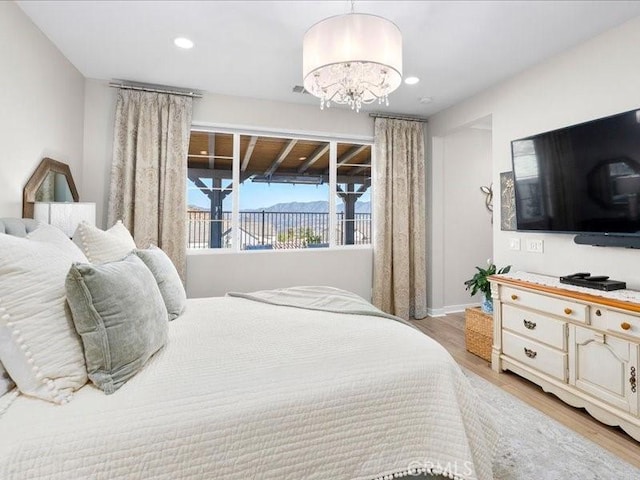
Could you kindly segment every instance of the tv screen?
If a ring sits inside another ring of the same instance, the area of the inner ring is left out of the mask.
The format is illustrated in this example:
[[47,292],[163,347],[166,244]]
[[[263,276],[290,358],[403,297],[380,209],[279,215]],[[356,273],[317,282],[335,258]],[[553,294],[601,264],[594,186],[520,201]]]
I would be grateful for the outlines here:
[[515,192],[517,230],[572,233],[600,233],[628,235],[640,235],[640,109],[512,141],[512,158]]

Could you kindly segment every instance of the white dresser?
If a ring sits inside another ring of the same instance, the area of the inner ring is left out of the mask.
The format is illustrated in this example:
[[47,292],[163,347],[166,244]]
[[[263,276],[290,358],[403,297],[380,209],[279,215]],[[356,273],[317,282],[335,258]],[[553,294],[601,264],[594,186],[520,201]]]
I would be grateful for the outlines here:
[[618,425],[640,442],[640,425],[638,383],[638,375],[640,352],[640,303],[624,298],[623,292],[593,292],[557,285],[557,280],[546,283],[537,278],[535,282],[504,276],[495,276],[491,278],[494,303],[494,330],[492,356],[492,368],[498,372],[509,370],[539,385],[572,406],[583,407],[593,416],[608,425]]

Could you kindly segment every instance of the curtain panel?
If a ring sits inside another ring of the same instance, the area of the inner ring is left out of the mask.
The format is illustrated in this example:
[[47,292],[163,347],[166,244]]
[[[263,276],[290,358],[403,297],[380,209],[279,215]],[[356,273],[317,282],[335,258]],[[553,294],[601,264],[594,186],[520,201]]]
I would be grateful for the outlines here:
[[379,118],[375,119],[375,159],[376,165],[373,182],[374,188],[374,231],[373,242],[374,254],[373,303],[385,312],[407,319],[411,316],[415,318],[424,318],[427,314],[426,289],[426,254],[425,167],[423,125],[419,122]]
[[119,90],[116,107],[110,192],[108,206],[108,222],[110,226],[120,219],[132,234],[137,245],[143,249],[153,244],[163,249],[174,263],[183,280],[185,276],[187,226],[186,221],[186,193],[187,159],[192,113],[192,98],[160,93],[126,90]]

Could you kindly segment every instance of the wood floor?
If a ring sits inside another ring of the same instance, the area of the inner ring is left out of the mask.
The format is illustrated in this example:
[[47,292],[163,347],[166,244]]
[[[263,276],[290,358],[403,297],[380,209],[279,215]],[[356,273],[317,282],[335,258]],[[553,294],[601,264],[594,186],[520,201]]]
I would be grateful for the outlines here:
[[412,321],[416,326],[443,345],[460,365],[515,396],[526,403],[582,435],[640,469],[640,444],[626,434],[621,429],[607,426],[592,418],[585,410],[572,407],[566,404],[553,395],[546,393],[538,386],[510,372],[498,374],[492,371],[489,363],[465,350],[464,335],[464,313],[458,313],[440,317]]

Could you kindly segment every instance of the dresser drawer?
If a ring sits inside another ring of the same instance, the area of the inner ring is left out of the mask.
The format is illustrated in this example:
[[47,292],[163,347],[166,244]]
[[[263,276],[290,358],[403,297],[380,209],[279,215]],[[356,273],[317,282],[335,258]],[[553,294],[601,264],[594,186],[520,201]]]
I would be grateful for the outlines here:
[[534,341],[506,331],[503,331],[502,337],[504,354],[520,362],[562,381],[567,381],[566,374],[567,354],[546,346]]
[[590,317],[590,322],[592,327],[605,331],[622,334],[628,336],[634,337],[640,340],[640,317],[601,307],[594,306],[591,310]]
[[502,287],[500,296],[502,302],[533,309],[560,317],[579,322],[586,323],[588,319],[588,306],[582,304],[563,299],[554,298],[540,294],[509,287]]
[[539,313],[533,311],[521,309],[512,305],[504,304],[502,307],[502,327],[520,335],[549,345],[560,350],[567,351],[566,330],[567,326],[566,322],[547,317]]

